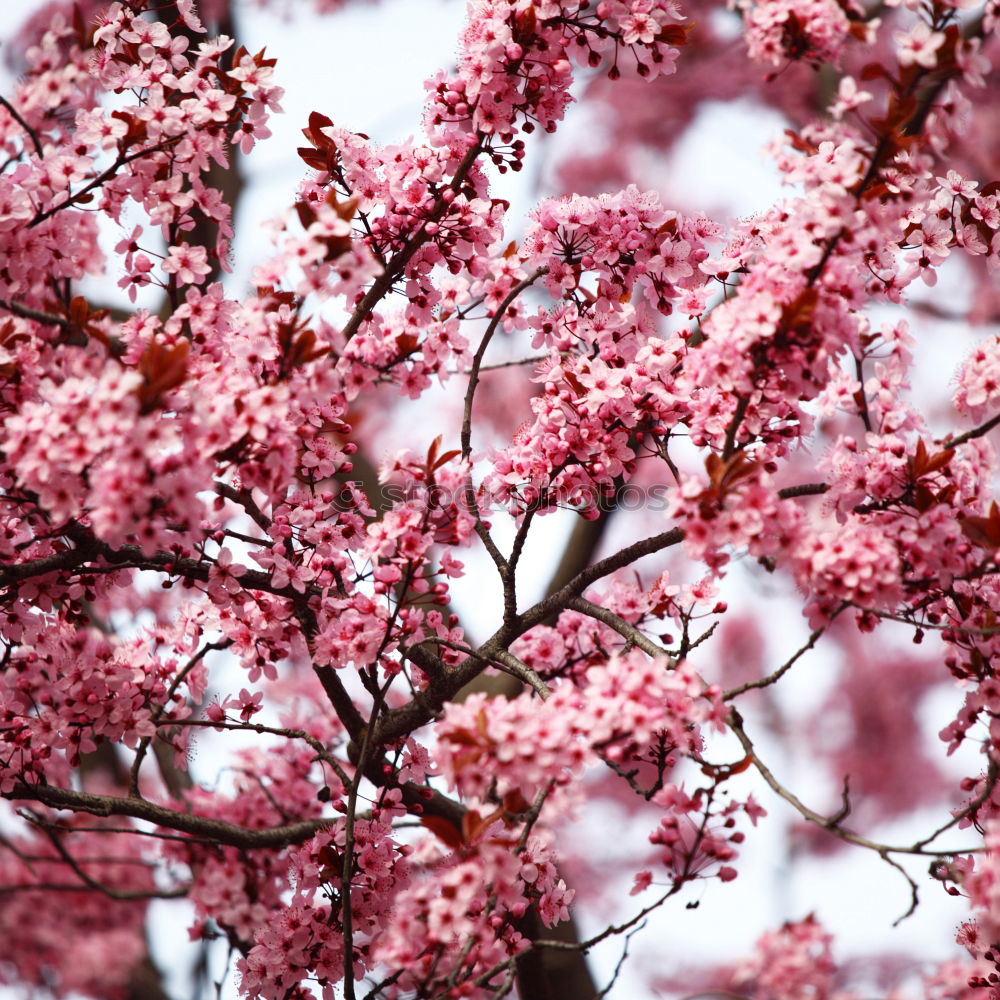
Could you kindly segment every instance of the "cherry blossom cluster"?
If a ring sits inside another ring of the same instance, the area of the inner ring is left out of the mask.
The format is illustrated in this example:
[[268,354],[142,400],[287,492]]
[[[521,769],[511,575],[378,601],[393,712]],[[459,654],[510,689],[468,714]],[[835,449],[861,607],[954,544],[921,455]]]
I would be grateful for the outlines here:
[[[833,936],[813,913],[802,919],[789,921],[776,930],[767,932],[756,942],[752,954],[732,965],[719,968],[714,981],[720,989],[733,990],[753,999],[810,1000],[829,997],[853,998],[865,996],[882,977],[873,980],[865,962],[836,961]],[[924,968],[915,982],[899,981],[898,975],[889,972],[893,993],[902,997],[973,1000],[977,997],[992,996],[996,990],[993,968],[989,960],[950,959]]]
[[[0,734],[0,788],[8,793],[18,781],[64,780],[82,757],[104,743],[121,743],[134,749],[156,733],[156,724],[188,715],[188,701],[200,699],[205,690],[206,672],[202,663],[181,660],[185,648],[193,655],[191,630],[176,626],[159,629],[131,640],[117,641],[59,620],[51,606],[25,618],[18,629],[6,629],[4,648],[7,665],[0,682],[3,728]],[[61,686],[53,689],[51,672],[55,663],[63,663]],[[162,658],[156,652],[157,643],[168,643],[177,655]],[[87,591],[77,586],[77,600]]]
[[832,995],[837,969],[832,952],[833,938],[811,914],[803,920],[787,923],[778,930],[764,934],[756,944],[753,955],[736,966],[732,976],[732,987],[744,991],[755,1000],[766,997],[778,1000],[808,1000]]
[[491,996],[494,983],[502,983],[506,974],[487,975],[527,948],[527,942],[516,924],[534,904],[547,927],[567,917],[572,893],[567,891],[551,860],[552,851],[535,837],[522,846],[501,833],[487,837],[447,857],[415,864],[412,884],[398,894],[389,927],[374,941],[373,957],[388,968],[407,970],[400,980],[400,988],[429,996],[450,987],[460,996],[474,998]]
[[523,251],[529,266],[546,266],[545,286],[555,298],[588,296],[591,304],[595,296],[609,305],[638,291],[655,308],[668,315],[685,288],[696,288],[707,279],[696,268],[708,256],[705,241],[720,234],[718,226],[702,216],[687,220],[664,206],[656,195],[630,186],[620,193],[593,198],[575,197],[545,200],[533,214],[533,223],[526,235]]
[[978,183],[962,177],[956,170],[949,170],[945,176],[922,179],[933,193],[924,204],[918,204],[906,218],[906,243],[916,248],[905,256],[911,261],[926,284],[935,285],[937,278],[935,268],[948,258],[953,249],[961,249],[971,256],[984,258],[988,274],[996,272],[1000,265],[1000,187],[993,181],[977,194]]
[[956,375],[957,383],[954,400],[957,409],[977,421],[982,420],[995,411],[1000,400],[1000,339],[994,338],[978,345],[963,362]]
[[549,359],[540,365],[536,379],[544,390],[530,402],[535,419],[517,433],[510,447],[490,453],[493,468],[482,484],[488,497],[514,510],[535,509],[544,511],[562,503],[571,506],[592,517],[603,494],[613,489],[615,481],[634,472],[639,458],[655,452],[661,437],[691,416],[690,398],[678,383],[677,373],[688,350],[682,337],[667,340],[651,338],[647,318],[627,304],[614,311],[599,307],[583,315],[574,303],[528,318],[528,327],[537,331],[535,339],[554,350]]
[[869,45],[873,38],[873,26],[866,23],[862,6],[853,2],[841,4],[833,0],[779,0],[775,2],[754,2],[750,0],[737,0],[734,6],[743,13],[746,24],[746,41],[750,57],[780,67],[788,62],[802,60],[818,65],[827,62],[838,67],[845,46],[851,37]]
[[[95,220],[85,206],[99,193],[99,209],[118,223],[128,201],[140,206],[168,244],[166,255],[139,250],[140,225],[118,247],[125,255],[127,275],[121,282],[134,295],[136,288],[154,280],[171,290],[202,282],[211,270],[206,249],[186,242],[183,235],[203,219],[219,229],[212,259],[225,263],[230,212],[219,191],[204,182],[212,162],[226,163],[228,143],[251,149],[256,138],[266,137],[268,112],[279,108],[280,90],[268,82],[273,62],[240,50],[227,71],[219,65],[233,41],[205,42],[196,53],[188,52],[187,38],[172,34],[165,23],[145,19],[145,4],[113,4],[102,12],[91,34],[79,38],[72,24],[55,22],[37,49],[28,53],[29,73],[17,97],[35,145],[20,135],[25,158],[5,180],[0,200],[9,211],[3,256],[13,264],[0,273],[0,293],[29,302],[44,302],[41,290],[54,295],[53,279],[80,277],[99,268],[102,256],[97,246]],[[111,110],[98,104],[101,91],[139,95],[137,104],[120,99]],[[197,30],[197,22],[186,3],[177,13]],[[14,123],[4,134],[18,135]],[[154,256],[162,258],[158,277]]]
[[997,852],[1000,845],[997,822],[994,818],[985,825],[985,852],[974,858],[960,859],[956,863],[959,885],[968,898],[975,920],[963,924],[958,930],[957,939],[975,959],[983,960],[993,966],[988,974],[970,979],[969,986],[989,988],[988,996],[994,998],[1000,991],[1000,914],[998,910],[998,887]]
[[[0,925],[7,948],[0,978],[5,987],[18,982],[34,990],[49,990],[61,995],[126,996],[131,971],[146,955],[143,924],[149,902],[143,896],[154,888],[152,870],[143,855],[139,838],[127,831],[115,833],[109,829],[122,825],[82,817],[75,822],[36,828],[12,841],[17,853],[5,851],[0,863],[0,878],[5,886],[36,883],[40,888],[6,896],[0,911]],[[117,899],[93,892],[67,859],[71,858],[85,878],[120,891]],[[45,887],[59,886],[60,905],[53,906]]]
[[610,61],[609,75],[620,76],[619,55],[626,52],[640,76],[649,79],[674,73],[678,47],[686,44],[687,28],[675,3],[664,0],[602,0],[594,5],[586,0],[547,0],[541,3],[527,3],[522,0],[484,0],[470,7],[471,18],[461,37],[457,73],[439,75],[427,84],[431,92],[426,114],[429,129],[438,141],[459,141],[470,131],[510,142],[517,130],[529,132],[538,126],[553,132],[571,98],[572,62],[594,68]]
[[802,514],[778,497],[766,469],[760,463],[748,462],[741,453],[725,463],[713,454],[706,462],[707,484],[701,475],[684,476],[670,503],[667,515],[684,526],[686,547],[696,557],[717,568],[723,566],[728,558],[725,548],[742,549],[759,558],[791,552],[802,535]]
[[500,707],[487,706],[484,696],[471,696],[461,704],[448,706],[440,730],[440,744],[434,756],[442,774],[467,798],[481,802],[492,796],[516,791],[529,800],[549,787],[567,784],[573,775],[600,757],[618,762],[641,756],[655,738],[684,754],[701,747],[700,724],[710,720],[718,722],[717,689],[707,688],[688,665],[652,659],[637,650],[588,669],[582,677],[559,684],[543,702],[524,694]]
[[270,920],[261,922],[253,948],[240,964],[242,988],[250,997],[282,998],[308,978],[319,983],[327,996],[344,973],[343,906],[350,905],[353,928],[355,974],[382,966],[405,971],[400,988],[430,992],[449,983],[463,982],[463,997],[489,996],[468,982],[524,949],[527,943],[515,925],[531,905],[537,906],[546,926],[565,918],[571,895],[555,871],[550,847],[536,835],[520,846],[506,836],[499,821],[481,823],[472,841],[453,853],[428,842],[416,850],[394,842],[391,823],[399,795],[385,794],[372,819],[355,822],[352,833],[355,864],[349,899],[339,894],[346,831],[342,822],[320,833],[292,854],[293,895]]
[[[204,481],[197,464],[181,461],[176,426],[160,419],[158,414],[141,414],[143,379],[139,372],[112,368],[92,374],[85,369],[97,367],[92,363],[81,365],[81,371],[58,382],[46,380],[38,386],[35,400],[27,402],[8,424],[9,457],[21,487],[32,492],[51,516],[61,521],[88,509],[98,535],[114,545],[135,538],[151,552],[156,546],[157,530],[167,519],[196,524],[202,512],[193,495]],[[130,489],[129,484],[146,479],[173,480],[175,503],[158,517],[152,508],[152,499]],[[53,457],[61,452],[66,457],[54,464]]]
[[278,1000],[289,995],[307,978],[319,983],[325,996],[333,997],[333,985],[344,977],[343,908],[350,907],[359,953],[351,960],[358,964],[357,972],[371,965],[370,950],[373,940],[387,924],[396,897],[410,882],[409,851],[393,841],[391,823],[393,808],[390,799],[368,820],[359,820],[353,828],[353,849],[356,861],[349,893],[340,892],[346,841],[344,823],[323,831],[291,853],[291,882],[294,888],[290,901],[283,901],[266,919],[254,922],[255,940],[245,959],[240,959],[241,990],[248,996]]
[[[972,196],[977,186],[956,175],[935,179],[933,156],[918,149],[904,149],[889,142],[874,144],[864,132],[845,122],[808,125],[777,150],[777,162],[789,183],[802,184],[809,197],[795,198],[737,227],[735,237],[721,254],[702,263],[700,269],[726,282],[733,273],[741,274],[739,293],[714,310],[704,325],[705,343],[692,354],[684,372],[694,386],[712,386],[728,392],[723,406],[704,427],[704,439],[719,446],[739,408],[737,443],[752,431],[778,451],[813,427],[810,416],[792,401],[813,399],[825,386],[836,362],[846,351],[861,357],[868,324],[856,305],[873,297],[898,302],[903,289],[925,270],[942,262],[950,245],[963,245],[977,255],[990,252],[992,191],[988,184],[977,202]],[[963,97],[957,91],[930,115],[931,140],[945,144],[962,128]],[[942,212],[945,220],[941,254],[912,250],[922,240],[920,222],[928,219],[928,240],[934,243]],[[882,199],[864,195],[877,178],[888,194]],[[915,83],[927,69],[916,66],[907,71]],[[978,71],[964,71],[970,86],[976,86]],[[886,245],[885,233],[899,233]],[[845,225],[852,237],[844,239]]]
[[800,576],[808,581],[819,611],[829,614],[844,600],[860,608],[893,608],[901,597],[898,553],[892,542],[875,526],[852,525],[848,528],[816,536],[800,547],[796,555]]
[[[59,995],[121,996],[143,958],[147,899],[184,894],[194,906],[192,936],[237,950],[240,992],[269,1000],[352,993],[362,977],[391,997],[535,995],[528,967],[548,951],[539,938],[569,916],[573,848],[560,825],[604,796],[648,812],[649,868],[628,862],[636,893],[662,882],[664,902],[697,877],[732,881],[745,832],[765,810],[723,784],[752,767],[774,785],[734,701],[775,683],[824,634],[857,661],[880,620],[899,619],[918,644],[933,632],[945,650],[892,683],[913,696],[958,679],[966,701],[940,735],[950,749],[982,736],[984,773],[965,779],[953,826],[967,836],[986,826],[986,855],[935,862],[938,877],[969,897],[977,921],[961,930],[975,989],[994,986],[1000,933],[993,905],[1000,725],[996,469],[999,340],[991,332],[959,359],[951,407],[925,413],[911,393],[920,329],[893,314],[955,260],[977,275],[995,275],[1000,253],[1000,193],[986,156],[953,162],[989,83],[996,4],[974,18],[951,3],[889,5],[882,23],[848,1],[736,2],[751,57],[783,74],[834,68],[821,119],[804,97],[772,154],[790,194],[771,208],[725,226],[633,184],[617,192],[544,198],[519,239],[490,176],[521,167],[530,150],[519,134],[556,128],[570,102],[575,65],[608,81],[672,76],[680,52],[704,76],[720,49],[708,24],[702,41],[672,0],[472,0],[455,67],[428,81],[424,134],[383,146],[314,110],[303,124],[306,177],[271,227],[275,247],[242,294],[213,279],[228,262],[232,207],[210,178],[265,137],[281,96],[270,59],[223,38],[194,41],[226,5],[129,0],[34,25],[21,79],[0,109],[0,794],[16,803],[0,843],[0,892],[16,900],[0,924],[17,953],[0,972]],[[765,664],[765,641],[713,646],[721,580],[737,557],[797,585],[814,637],[779,670]],[[756,1000],[826,998],[835,984],[830,936],[810,917],[765,936],[727,983]],[[563,506],[592,521],[584,568],[560,571],[531,604],[522,560],[536,516]],[[477,644],[456,611],[481,592],[464,574],[484,554],[500,579],[494,633]],[[815,727],[838,709],[893,736],[891,721],[864,713],[863,678],[845,668]],[[115,280],[137,307],[123,315],[78,293],[85,277]],[[666,500],[606,532],[621,487],[632,485]],[[258,743],[229,752],[215,786],[194,782],[221,742],[252,735]],[[717,765],[713,734],[731,729],[746,756]],[[891,774],[917,766],[914,734],[899,738]],[[73,893],[67,912],[31,921],[47,894]],[[942,966],[930,994],[955,996],[963,973]],[[829,818],[823,834],[869,842]]]
[[[435,297],[427,303],[416,303],[427,309],[439,302],[437,284],[426,281],[427,267],[457,257],[466,262],[483,256],[486,249],[498,239],[499,204],[488,199],[485,173],[471,162],[462,167],[468,149],[437,148],[414,140],[381,148],[369,139],[338,126],[325,116],[314,112],[304,133],[312,145],[299,150],[304,161],[318,172],[314,184],[306,186],[297,210],[307,239],[294,241],[288,249],[293,263],[307,264],[347,249],[336,240],[345,234],[344,223],[356,214],[366,224],[355,232],[379,262],[405,248],[419,234],[415,257],[408,262],[407,277],[414,282],[411,298],[418,299],[417,291]],[[326,288],[322,274],[312,279],[311,291]]]
[[[670,876],[674,889],[695,878],[718,877],[723,883],[737,878],[737,871],[732,865],[738,854],[737,848],[745,839],[745,834],[736,829],[736,815],[746,813],[754,824],[767,813],[751,797],[743,804],[719,794],[718,785],[697,789],[689,796],[682,786],[668,784],[653,795],[651,802],[664,809],[665,814],[648,839],[657,848],[657,859]],[[656,878],[651,871],[641,871],[636,877],[633,894],[647,887]],[[716,779],[724,780],[723,772],[717,772]]]

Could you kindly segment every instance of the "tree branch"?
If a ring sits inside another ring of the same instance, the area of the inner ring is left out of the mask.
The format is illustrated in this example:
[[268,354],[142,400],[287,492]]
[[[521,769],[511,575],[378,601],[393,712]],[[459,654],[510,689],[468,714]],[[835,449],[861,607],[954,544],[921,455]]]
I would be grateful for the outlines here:
[[31,785],[17,781],[11,791],[4,793],[2,797],[15,801],[35,801],[56,809],[66,809],[101,816],[126,816],[152,823],[161,827],[211,839],[219,843],[244,849],[280,848],[305,841],[331,823],[332,819],[313,819],[259,830],[243,828],[217,819],[172,810],[145,800],[94,794],[47,785]]

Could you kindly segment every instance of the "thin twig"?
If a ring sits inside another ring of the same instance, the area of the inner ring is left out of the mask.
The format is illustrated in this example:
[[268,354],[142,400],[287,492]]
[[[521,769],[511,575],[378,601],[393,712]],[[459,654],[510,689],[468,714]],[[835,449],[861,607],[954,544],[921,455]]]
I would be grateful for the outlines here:
[[[156,831],[149,831],[134,827],[85,826],[77,825],[70,827],[54,824],[50,824],[67,835],[82,832],[92,832],[106,834],[126,834],[130,836],[139,836],[181,842],[187,844],[198,843],[208,846],[216,845],[216,841],[209,839],[200,839],[195,837],[176,834],[169,834]],[[47,822],[40,817],[36,816],[33,821],[37,826],[45,826]]]
[[473,404],[479,380],[480,368],[486,351],[507,310],[520,294],[529,287],[541,276],[547,272],[548,268],[541,267],[514,286],[499,304],[485,331],[472,361],[464,403],[463,418],[460,438],[462,459],[471,462],[466,474],[466,503],[476,522],[476,530],[501,575],[504,586],[506,610],[511,611],[510,592],[512,588],[507,578],[508,562],[499,551],[483,523],[472,480],[471,461],[471,436]]
[[42,829],[59,854],[86,887],[115,900],[130,900],[154,898],[179,898],[187,895],[188,887],[181,886],[171,890],[131,890],[117,889],[105,885],[85,872],[65,847],[60,836],[51,825],[45,824]]
[[[353,969],[353,917],[351,891],[354,869],[354,833],[355,815],[360,787],[372,748],[372,733],[379,715],[385,703],[385,697],[395,678],[391,674],[374,699],[367,725],[364,729],[355,776],[349,787],[344,833],[343,862],[341,876],[341,913],[345,971],[343,985],[345,1000],[355,1000],[355,983]],[[383,649],[391,632],[391,621],[387,625],[382,644]],[[379,656],[373,658],[372,672],[374,676]]]
[[[819,627],[813,631],[804,645],[798,650],[783,664],[771,673],[759,679],[745,683],[727,691],[723,695],[723,700],[728,700],[736,697],[752,689],[760,689],[774,684],[807,652],[812,649],[826,630],[826,625]],[[836,613],[840,612],[844,608],[839,608]]]
[[351,780],[338,760],[330,754],[322,742],[303,730],[268,726],[263,724],[249,722],[245,723],[219,722],[202,719],[188,719],[184,720],[169,720],[161,726],[181,726],[251,732],[301,740],[307,743],[316,752],[316,759],[330,765],[346,789]]
[[545,683],[533,669],[506,650],[500,650],[495,654],[494,659],[501,669],[515,677],[532,688],[542,700],[546,700],[551,693]]
[[629,623],[613,612],[582,597],[574,597],[567,602],[566,609],[575,610],[606,625],[633,645],[655,658],[671,658],[668,652],[650,639],[635,626]]
[[313,819],[262,829],[245,828],[211,817],[173,810],[145,800],[101,795],[50,785],[34,785],[18,782],[2,797],[15,801],[36,801],[55,809],[64,809],[101,816],[127,816],[152,823],[163,828],[189,833],[223,844],[245,849],[280,848],[305,841],[330,823],[330,819]]
[[610,925],[602,932],[582,942],[566,942],[549,939],[544,939],[533,942],[535,947],[546,948],[558,950],[581,950],[585,952],[609,937],[624,933],[642,922],[645,917],[660,907],[681,889],[679,885],[673,887],[651,904],[645,907],[630,919],[618,925]]
[[128,155],[119,155],[113,164],[81,189],[69,195],[61,202],[47,209],[36,214],[32,220],[27,224],[27,228],[33,228],[54,215],[80,200],[85,195],[99,187],[114,176],[119,168],[143,157],[164,151],[177,144],[181,140],[181,136],[173,136],[150,147],[146,147]]
[[[191,657],[174,679],[168,688],[161,704],[155,712],[151,720],[154,725],[158,725],[167,709],[168,705],[182,682],[210,651],[229,648],[233,644],[233,639],[226,639],[219,642],[206,644]],[[154,736],[148,736],[140,739],[128,778],[128,795],[139,799],[139,774],[141,766]]]
[[910,888],[910,904],[907,910],[900,916],[893,921],[892,926],[895,927],[914,913],[919,905],[919,890],[916,882],[901,864],[896,860],[889,856],[888,852],[881,852],[880,856],[882,860],[901,873],[908,883]]
[[956,448],[970,440],[981,437],[1000,424],[1000,413],[999,413],[981,425],[955,437],[948,439],[942,443],[942,447],[946,449]]
[[11,115],[14,119],[21,127],[30,139],[39,159],[44,158],[44,151],[39,138],[36,132],[25,120],[11,102],[0,94],[0,103]]
[[928,836],[915,843],[916,847],[924,848],[950,829],[954,827],[967,818],[974,818],[980,807],[990,798],[1000,776],[1000,769],[991,755],[988,759],[988,767],[982,791],[961,809],[952,816],[950,820],[940,826]]
[[979,848],[927,851],[918,843],[911,845],[893,845],[877,842],[846,829],[833,817],[826,817],[807,806],[792,792],[781,784],[757,754],[753,744],[745,732],[741,715],[735,707],[731,707],[727,721],[730,728],[737,737],[747,755],[760,775],[773,791],[792,806],[804,818],[846,842],[871,850],[877,854],[903,854],[932,857],[949,857],[956,854],[979,853]]
[[13,300],[8,301],[0,299],[0,308],[20,317],[44,324],[58,327],[62,329],[68,329],[71,325],[68,319],[36,309]]
[[[537,355],[535,356],[501,362],[497,362],[487,365],[480,365],[479,372],[499,370],[513,367],[517,367],[535,363],[537,364],[549,360],[550,355]],[[470,371],[459,371],[451,373],[457,375],[469,375]]]
[[594,1000],[601,1000],[609,994],[617,981],[629,953],[629,945],[632,938],[638,933],[645,928],[646,924],[644,919],[638,926],[630,930],[625,936],[622,951],[608,984],[595,996]]

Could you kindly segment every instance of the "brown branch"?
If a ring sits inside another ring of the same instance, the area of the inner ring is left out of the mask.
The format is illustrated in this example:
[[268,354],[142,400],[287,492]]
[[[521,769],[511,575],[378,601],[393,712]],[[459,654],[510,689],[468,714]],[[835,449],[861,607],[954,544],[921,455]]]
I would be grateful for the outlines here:
[[48,313],[20,303],[15,300],[0,300],[0,307],[17,316],[47,325],[54,326],[64,329],[69,329],[71,324],[67,318]]
[[375,737],[377,745],[387,745],[430,722],[447,702],[453,699],[457,693],[483,669],[483,660],[492,661],[518,637],[553,614],[565,609],[571,599],[581,594],[590,584],[646,555],[655,553],[680,542],[685,535],[679,527],[632,544],[586,568],[559,590],[516,617],[513,622],[506,623],[472,655],[454,667],[431,676],[427,689],[419,693],[407,704],[386,712],[378,722]]
[[[439,221],[447,209],[447,203],[439,197],[437,204],[426,220],[424,226],[408,240],[404,248],[391,259],[382,274],[377,278],[354,310],[342,331],[345,342],[350,341],[360,328],[362,322],[371,315],[373,309],[391,289],[409,262],[419,249],[424,246],[431,237],[426,228],[427,223]],[[457,193],[483,149],[479,139],[466,153],[460,162],[447,189]]]
[[53,572],[76,569],[95,556],[94,552],[77,547],[26,562],[9,564],[0,569],[0,588],[8,588],[24,580],[39,576],[43,576]]
[[746,414],[749,403],[749,397],[740,394],[737,398],[737,405],[733,416],[727,428],[722,454],[722,458],[725,462],[734,455],[736,438],[739,428]]
[[735,707],[730,707],[727,723],[760,775],[776,794],[790,804],[803,818],[829,832],[843,841],[871,850],[887,860],[888,854],[903,854],[936,857],[949,857],[956,854],[977,853],[977,848],[927,851],[921,841],[911,845],[891,845],[875,841],[844,828],[836,817],[824,816],[807,806],[792,792],[782,784],[778,780],[757,754],[753,744],[745,732],[742,716]]
[[17,781],[11,791],[3,794],[4,798],[16,801],[35,801],[56,809],[65,809],[101,816],[127,816],[154,824],[163,828],[188,833],[223,844],[247,850],[256,849],[279,848],[303,842],[331,823],[331,819],[313,819],[262,829],[247,829],[217,819],[177,811],[143,800],[95,794],[47,785],[32,785]]
[[981,792],[967,803],[964,807],[953,814],[951,818],[926,837],[916,842],[915,846],[922,848],[931,843],[944,833],[957,825],[967,818],[974,819],[979,809],[991,796],[1000,778],[1000,769],[991,755],[988,759],[988,767],[985,775]]
[[112,898],[120,900],[165,899],[180,898],[187,894],[187,888],[172,890],[127,891],[111,889],[105,886],[98,888],[81,883],[71,884],[41,882],[37,883],[13,883],[0,886],[0,895],[12,895],[20,892],[43,891],[86,893],[97,891]]
[[105,885],[85,872],[77,861],[66,848],[55,828],[46,823],[42,829],[59,854],[80,880],[83,888],[90,889],[115,900],[131,900],[155,898],[180,898],[187,895],[188,887],[180,886],[170,890],[129,890],[119,889]]
[[[0,587],[6,587],[23,580],[57,571],[80,569],[88,561],[96,562],[103,559],[108,566],[88,566],[84,572],[102,572],[127,568],[148,570],[207,583],[212,563],[204,559],[178,558],[172,553],[161,551],[148,555],[138,545],[126,544],[116,548],[94,537],[89,530],[76,523],[69,523],[62,531],[73,540],[75,547],[49,556],[5,566],[0,570]],[[259,591],[294,600],[303,597],[290,586],[276,588],[272,585],[270,574],[262,571],[247,569],[239,576],[244,589]]]
[[[723,694],[723,699],[728,700],[736,697],[752,689],[760,689],[774,684],[807,652],[812,649],[826,630],[825,624],[813,631],[805,644],[798,650],[783,664],[771,673],[759,679],[737,686]],[[831,616],[831,620],[847,606],[846,603]]]
[[628,920],[618,925],[610,925],[602,932],[586,940],[572,944],[568,944],[559,940],[545,939],[534,942],[534,947],[565,950],[569,948],[587,951],[607,938],[623,933],[640,923],[647,916],[660,907],[670,898],[678,892],[681,886],[677,885],[662,895],[653,903],[648,905]]
[[265,532],[269,532],[271,528],[271,520],[266,517],[252,498],[249,491],[236,489],[228,483],[216,482],[214,491],[219,495],[235,503],[242,508],[251,519]]
[[0,105],[7,109],[11,116],[24,131],[30,139],[39,159],[44,158],[44,151],[36,130],[29,126],[25,120],[11,102],[0,94]]
[[646,556],[680,543],[684,537],[683,529],[676,527],[634,543],[582,570],[572,580],[519,616],[520,634],[543,621],[552,613],[565,609],[571,599],[579,595],[594,582]]
[[635,626],[629,623],[613,612],[581,597],[577,597],[570,600],[567,604],[568,609],[575,610],[605,624],[624,638],[633,645],[654,658],[663,657],[670,659],[670,655],[667,651],[651,640]]
[[789,499],[804,496],[809,496],[822,495],[829,491],[830,487],[827,483],[809,483],[786,487],[779,490],[777,495],[782,499]]
[[499,650],[495,656],[495,661],[500,669],[517,679],[521,683],[531,687],[539,696],[542,700],[546,700],[550,694],[548,687],[535,671],[512,654],[506,650]]
[[983,436],[1000,424],[1000,412],[989,420],[975,428],[942,442],[942,447],[946,449],[956,448],[970,440]]

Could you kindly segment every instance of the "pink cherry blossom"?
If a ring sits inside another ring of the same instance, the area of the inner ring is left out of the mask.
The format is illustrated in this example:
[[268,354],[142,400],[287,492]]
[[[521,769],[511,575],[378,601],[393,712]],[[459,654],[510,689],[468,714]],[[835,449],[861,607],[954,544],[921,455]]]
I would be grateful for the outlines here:
[[[230,35],[252,31],[254,4],[234,18],[228,0],[39,6],[8,47],[14,71],[0,106],[0,733],[2,983],[31,996],[117,998],[165,990],[148,947],[175,901],[213,978],[231,956],[217,992],[271,1000],[604,995],[585,964],[592,948],[642,948],[641,926],[721,905],[779,845],[791,899],[802,899],[801,862],[850,849],[907,878],[906,900],[946,893],[966,956],[909,965],[902,986],[835,957],[836,910],[817,891],[801,911],[738,913],[756,946],[743,956],[714,940],[715,963],[686,971],[668,947],[612,988],[687,997],[720,991],[759,1000],[985,999],[1000,994],[997,852],[1000,847],[1000,611],[998,463],[1000,205],[997,152],[996,2],[891,0],[874,10],[849,0],[745,0],[692,11],[673,0],[475,0],[467,5],[453,62],[426,81],[422,119],[384,143],[358,130],[314,66],[314,99],[298,120],[300,173],[270,207],[262,252],[240,261],[238,159],[271,137],[288,70]],[[779,122],[764,153],[786,188],[753,211],[699,205],[673,154],[718,139],[726,196],[747,194],[739,134],[708,135],[723,108],[765,108]],[[544,166],[534,204],[522,213],[498,178]],[[845,866],[844,883],[860,898],[882,886]],[[556,132],[578,119],[544,156],[531,134]],[[368,76],[393,73],[375,44]]]

